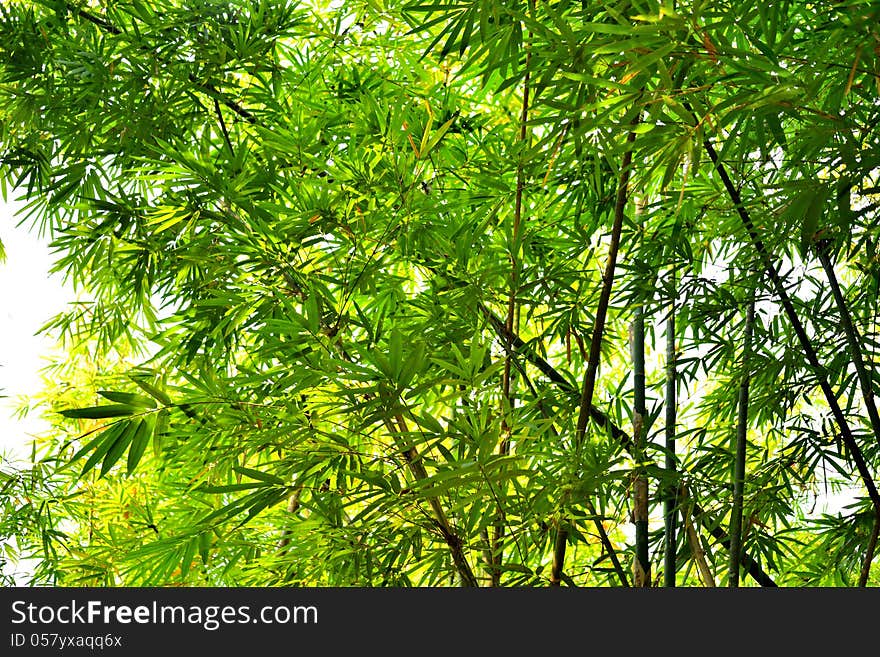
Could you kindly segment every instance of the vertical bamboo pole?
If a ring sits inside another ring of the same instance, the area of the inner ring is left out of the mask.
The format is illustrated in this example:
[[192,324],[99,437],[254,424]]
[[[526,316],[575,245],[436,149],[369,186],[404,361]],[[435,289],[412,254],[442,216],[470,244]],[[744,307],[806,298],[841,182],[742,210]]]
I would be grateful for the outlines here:
[[[665,465],[667,473],[674,474],[677,469],[677,461],[675,456],[677,411],[677,360],[675,344],[676,319],[675,319],[677,291],[676,272],[674,267],[671,272],[671,283],[672,289],[670,309],[666,324],[666,373],[665,396]],[[665,539],[664,558],[664,587],[676,587],[677,518],[676,509],[677,488],[673,482],[666,482],[664,486],[663,498]]]
[[[633,476],[633,520],[635,527],[635,553],[633,563],[633,581],[635,587],[647,587],[651,585],[651,580],[648,537],[648,486],[647,475],[644,467],[646,442],[646,381],[645,358],[644,305],[641,298],[635,309],[631,330],[630,342],[633,371],[634,403],[633,408],[633,436],[636,460]],[[640,227],[644,224],[641,218],[643,208],[643,200],[639,198],[635,202],[635,213],[639,218],[637,222]]]
[[742,370],[740,376],[738,403],[738,412],[735,441],[733,477],[733,498],[729,534],[730,538],[729,557],[729,587],[735,588],[739,587],[740,576],[740,567],[742,559],[742,527],[746,453],[749,406],[750,367],[755,316],[755,292],[753,287],[746,311],[742,355]]

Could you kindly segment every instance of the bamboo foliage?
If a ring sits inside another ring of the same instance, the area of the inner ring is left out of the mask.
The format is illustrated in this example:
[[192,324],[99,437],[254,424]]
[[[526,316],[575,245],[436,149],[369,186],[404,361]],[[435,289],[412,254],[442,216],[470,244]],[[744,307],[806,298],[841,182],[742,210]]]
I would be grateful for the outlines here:
[[21,221],[51,239],[56,264],[83,296],[44,327],[63,349],[31,407],[52,425],[34,444],[35,462],[24,468],[2,465],[0,535],[15,547],[3,559],[31,558],[33,582],[70,585],[648,586],[781,586],[871,586],[880,518],[880,419],[876,406],[880,344],[878,61],[871,49],[880,15],[872,3],[538,2],[198,2],[132,0],[98,3],[11,0],[0,7],[0,192],[22,200]]

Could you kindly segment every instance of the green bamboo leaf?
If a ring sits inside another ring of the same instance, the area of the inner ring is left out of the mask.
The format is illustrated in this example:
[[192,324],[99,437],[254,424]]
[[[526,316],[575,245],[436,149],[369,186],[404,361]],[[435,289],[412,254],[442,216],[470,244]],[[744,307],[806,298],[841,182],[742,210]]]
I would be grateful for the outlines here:
[[127,474],[131,474],[136,468],[142,457],[147,445],[151,438],[155,427],[155,420],[154,416],[146,416],[138,425],[131,442],[127,460]]
[[316,334],[320,331],[321,316],[319,304],[319,300],[316,294],[314,293],[309,294],[305,302],[305,316],[309,333]]
[[371,471],[366,469],[362,469],[357,471],[349,470],[345,470],[345,473],[354,479],[360,479],[373,486],[389,492],[393,490],[390,482],[383,473]]
[[160,458],[162,454],[163,438],[167,430],[168,424],[168,413],[167,409],[162,409],[157,413],[155,426],[153,433],[152,442],[153,454],[156,459]]
[[78,450],[70,460],[69,463],[74,463],[90,452],[97,448],[99,444],[106,439],[106,434],[112,429],[104,429],[103,431],[98,433],[95,437]]
[[196,492],[211,494],[221,494],[266,487],[271,484],[268,482],[260,481],[258,482],[251,482],[223,485],[200,485],[193,489]]
[[801,255],[806,255],[816,240],[821,237],[821,230],[826,227],[820,225],[824,212],[824,205],[828,195],[829,189],[826,185],[818,184],[818,185],[800,190],[799,194],[792,202],[788,210],[787,214],[795,215],[799,214],[800,232],[800,246]]
[[453,116],[434,131],[434,133],[428,139],[428,131],[425,132],[425,137],[419,150],[419,158],[425,158],[431,153],[456,120],[458,116]]
[[401,370],[403,366],[403,337],[400,331],[396,328],[391,331],[389,339],[388,350],[388,362],[390,377],[395,380],[399,378]]
[[181,559],[180,570],[180,578],[184,581],[188,573],[200,543],[199,537],[197,536],[187,542],[187,543]]
[[65,417],[77,419],[100,419],[129,416],[134,414],[143,409],[127,404],[110,404],[105,406],[88,407],[76,409],[69,409],[59,412]]
[[246,467],[238,466],[233,466],[234,471],[250,478],[270,484],[283,486],[285,482],[279,477],[275,475]]
[[[119,421],[101,434],[101,439],[92,453],[84,464],[79,476],[80,479],[97,464],[108,452],[122,434],[126,431],[130,424],[128,421]],[[85,451],[83,449],[72,462],[76,460],[79,456],[84,455]],[[89,447],[94,443],[90,443],[86,446]]]
[[508,572],[516,572],[525,574],[532,575],[533,573],[532,569],[526,566],[513,562],[509,562],[500,565],[499,568],[500,570]]
[[208,567],[210,559],[212,542],[212,536],[210,532],[204,531],[199,533],[198,538],[199,550],[199,554],[203,564]]
[[134,376],[129,377],[134,383],[140,387],[152,397],[157,400],[163,405],[168,406],[172,404],[171,398],[166,393],[149,382],[142,377]]
[[102,462],[100,476],[103,477],[121,457],[132,441],[136,433],[144,423],[143,419],[131,422],[126,422],[123,429],[108,450]]

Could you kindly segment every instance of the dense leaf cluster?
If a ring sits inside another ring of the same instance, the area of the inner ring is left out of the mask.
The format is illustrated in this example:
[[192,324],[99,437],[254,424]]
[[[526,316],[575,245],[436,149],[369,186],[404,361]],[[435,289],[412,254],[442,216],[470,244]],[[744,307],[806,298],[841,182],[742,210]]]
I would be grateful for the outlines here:
[[[744,585],[851,585],[868,581],[880,513],[873,477],[880,471],[880,420],[877,416],[880,269],[877,184],[880,171],[880,9],[872,2],[531,1],[294,3],[263,0],[17,0],[0,7],[0,181],[26,201],[24,219],[52,236],[57,266],[90,295],[49,325],[69,346],[75,389],[49,389],[56,431],[41,442],[42,459],[31,472],[4,472],[2,532],[40,561],[35,579],[60,584],[475,585],[631,585],[635,545],[647,545],[656,582],[729,583],[741,565]],[[841,489],[851,505],[823,516],[810,511],[820,492]],[[647,481],[648,543],[630,531]],[[744,449],[745,480],[736,485],[735,446]]]

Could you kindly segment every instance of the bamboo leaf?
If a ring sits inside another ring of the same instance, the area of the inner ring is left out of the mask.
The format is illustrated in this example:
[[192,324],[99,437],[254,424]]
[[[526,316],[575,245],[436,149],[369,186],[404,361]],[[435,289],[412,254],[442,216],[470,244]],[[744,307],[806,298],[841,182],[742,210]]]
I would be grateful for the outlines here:
[[108,450],[102,462],[100,476],[103,477],[121,457],[132,441],[138,431],[140,430],[144,423],[143,418],[135,421],[125,423],[123,429]]
[[111,404],[101,406],[80,408],[78,409],[69,409],[59,412],[65,417],[77,419],[102,419],[129,416],[138,412],[142,408],[126,404]]
[[273,485],[284,485],[284,481],[275,475],[257,470],[240,466],[233,466],[234,471],[250,478]]
[[87,453],[86,449],[92,452],[84,464],[79,476],[81,478],[106,456],[108,452],[130,425],[128,421],[118,421],[100,435],[100,441],[92,441],[71,460],[71,464]]
[[[456,121],[457,117],[453,116],[434,131],[427,139],[423,138],[423,142],[419,150],[419,158],[425,158],[431,153],[453,124]],[[424,137],[428,137],[428,133],[426,129]]]
[[141,459],[152,436],[155,426],[155,421],[153,416],[147,416],[138,423],[137,428],[132,439],[127,460],[127,473],[130,475],[136,468]]

